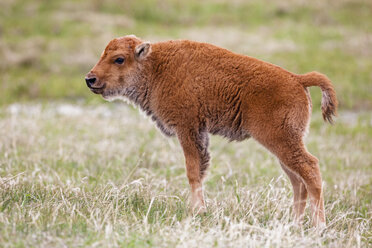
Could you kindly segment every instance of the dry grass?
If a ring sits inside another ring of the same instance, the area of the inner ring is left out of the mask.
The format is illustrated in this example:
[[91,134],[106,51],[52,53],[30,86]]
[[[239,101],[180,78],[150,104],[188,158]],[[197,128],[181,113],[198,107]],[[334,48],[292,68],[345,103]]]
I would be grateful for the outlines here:
[[366,247],[371,245],[371,138],[372,117],[370,113],[349,114],[341,112],[338,124],[332,127],[322,123],[320,115],[315,113],[307,142],[310,151],[319,157],[325,185],[326,211],[328,219],[327,228],[321,235],[312,228],[307,217],[302,228],[293,225],[291,215],[292,195],[289,182],[281,171],[275,158],[253,140],[237,143],[229,143],[217,137],[213,137],[211,150],[213,159],[206,185],[208,212],[205,216],[192,216],[186,207],[189,191],[183,163],[183,156],[176,140],[164,138],[151,124],[131,108],[121,104],[107,104],[93,107],[53,103],[46,105],[11,105],[0,109],[0,242],[2,247],[116,247],[120,246],[127,247],[264,247]]

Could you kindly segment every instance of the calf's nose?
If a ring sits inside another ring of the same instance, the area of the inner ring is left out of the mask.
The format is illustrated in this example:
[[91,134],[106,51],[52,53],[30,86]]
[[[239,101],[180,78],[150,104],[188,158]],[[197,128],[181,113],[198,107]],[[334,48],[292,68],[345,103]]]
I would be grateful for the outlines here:
[[95,77],[86,77],[85,80],[88,87],[91,88],[94,83],[95,83],[96,79]]

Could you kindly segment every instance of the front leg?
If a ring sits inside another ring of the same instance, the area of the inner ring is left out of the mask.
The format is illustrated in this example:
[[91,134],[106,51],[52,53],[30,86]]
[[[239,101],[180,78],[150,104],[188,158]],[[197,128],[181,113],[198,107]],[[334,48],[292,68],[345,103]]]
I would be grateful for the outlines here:
[[203,190],[202,180],[209,161],[208,146],[207,148],[208,142],[205,141],[207,133],[202,133],[192,129],[187,128],[177,131],[177,135],[183,150],[185,158],[187,175],[191,189],[191,204],[193,211],[196,211],[196,213],[201,213],[205,212],[206,208],[204,199]]

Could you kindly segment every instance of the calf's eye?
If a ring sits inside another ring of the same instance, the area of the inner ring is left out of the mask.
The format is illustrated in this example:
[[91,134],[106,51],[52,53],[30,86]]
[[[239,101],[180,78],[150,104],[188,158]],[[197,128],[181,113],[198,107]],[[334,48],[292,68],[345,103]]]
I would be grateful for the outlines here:
[[116,64],[123,64],[124,60],[124,58],[120,57],[118,58],[114,61]]

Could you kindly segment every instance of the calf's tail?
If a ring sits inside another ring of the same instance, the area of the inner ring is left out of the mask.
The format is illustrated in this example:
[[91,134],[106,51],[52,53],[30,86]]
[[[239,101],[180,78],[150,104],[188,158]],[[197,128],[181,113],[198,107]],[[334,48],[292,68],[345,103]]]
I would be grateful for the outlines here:
[[320,73],[316,72],[311,72],[301,75],[297,75],[299,81],[304,87],[317,86],[321,88],[322,94],[321,108],[324,121],[325,120],[332,124],[333,122],[333,116],[336,116],[337,112],[338,101],[337,100],[335,91],[333,86],[330,80],[324,75]]

